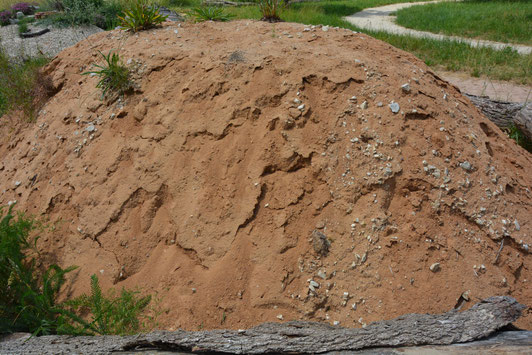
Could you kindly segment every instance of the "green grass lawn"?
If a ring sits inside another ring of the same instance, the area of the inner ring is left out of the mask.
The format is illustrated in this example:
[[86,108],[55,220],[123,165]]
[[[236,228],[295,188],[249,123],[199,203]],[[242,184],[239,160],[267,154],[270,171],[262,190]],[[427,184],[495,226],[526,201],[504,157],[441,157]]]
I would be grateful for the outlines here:
[[[281,16],[284,21],[318,25],[323,24],[346,27],[346,22],[342,20],[342,16],[347,16],[355,13],[361,11],[366,8],[381,6],[398,3],[426,1],[427,0],[324,0],[319,2],[295,3],[284,9]],[[227,12],[238,18],[260,19],[261,15],[257,6],[241,6],[239,7],[226,7]],[[189,11],[190,8],[201,5],[201,0],[169,0],[170,8],[177,11]],[[251,0],[242,0],[246,2]]]
[[[381,32],[362,31],[341,18],[357,12],[365,8],[406,1],[390,0],[326,0],[324,1],[293,4],[282,12],[281,17],[284,21],[315,25],[320,24],[341,27],[364,32],[376,38],[387,42],[399,48],[412,53],[423,60],[434,69],[465,72],[473,76],[512,81],[521,84],[532,85],[532,55],[521,55],[512,50],[497,51],[489,48],[475,48],[463,43],[414,38],[389,34]],[[238,19],[260,19],[261,15],[257,6],[242,6],[240,7],[227,7],[226,11]],[[173,6],[177,10],[183,12],[200,3],[196,0],[181,0],[187,3],[180,2],[181,6]]]
[[461,2],[447,2],[415,6],[397,11],[397,23],[405,27],[419,30],[478,39],[483,39],[508,43],[518,43],[532,46],[532,0],[469,0]]

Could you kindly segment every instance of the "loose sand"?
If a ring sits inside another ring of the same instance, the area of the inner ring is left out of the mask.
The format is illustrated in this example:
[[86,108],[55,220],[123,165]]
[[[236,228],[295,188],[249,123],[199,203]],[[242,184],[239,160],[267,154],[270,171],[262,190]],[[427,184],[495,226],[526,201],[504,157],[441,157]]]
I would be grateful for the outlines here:
[[[140,287],[159,296],[163,310],[159,326],[168,329],[244,328],[266,321],[301,319],[321,321],[353,327],[411,312],[443,312],[461,305],[464,309],[484,297],[506,294],[527,305],[532,298],[530,246],[532,242],[532,158],[489,121],[453,86],[440,78],[414,56],[365,35],[341,29],[309,28],[299,24],[234,21],[228,23],[174,24],[133,35],[117,31],[96,34],[66,50],[46,68],[57,91],[32,124],[16,125],[5,119],[1,121],[0,164],[0,203],[18,200],[17,209],[47,217],[57,228],[44,234],[37,244],[49,262],[78,266],[64,295],[73,296],[88,290],[90,274],[97,273],[105,287]],[[97,78],[80,75],[99,59],[97,51],[120,50],[121,56],[134,72],[136,91],[111,104],[102,102],[95,86]],[[532,330],[532,314],[527,313],[516,325]],[[399,113],[392,113],[389,103],[399,103]]]

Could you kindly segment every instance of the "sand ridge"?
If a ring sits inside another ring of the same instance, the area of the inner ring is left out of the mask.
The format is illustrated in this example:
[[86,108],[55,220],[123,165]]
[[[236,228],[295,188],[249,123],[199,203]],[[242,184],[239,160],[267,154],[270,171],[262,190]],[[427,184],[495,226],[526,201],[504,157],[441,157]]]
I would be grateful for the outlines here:
[[[298,319],[323,321],[353,327],[411,312],[443,312],[457,306],[465,307],[487,296],[509,294],[525,305],[531,299],[530,272],[532,160],[529,154],[510,140],[450,84],[441,79],[416,57],[365,35],[347,30],[287,23],[271,24],[255,21],[233,21],[228,23],[166,24],[161,28],[135,34],[113,31],[97,34],[60,53],[46,68],[57,91],[41,111],[36,122],[13,131],[4,123],[0,151],[0,204],[16,200],[20,209],[47,216],[57,227],[38,242],[50,261],[79,266],[65,295],[88,291],[90,274],[97,273],[105,287],[138,287],[159,295],[164,310],[159,323],[165,329],[245,328],[262,322]],[[95,78],[81,75],[98,57],[97,51],[117,50],[132,69],[136,91],[110,104],[101,101]],[[316,248],[316,232],[325,236],[328,251]],[[528,312],[517,325],[530,329],[532,319]],[[399,104],[398,113],[391,112],[391,103]]]

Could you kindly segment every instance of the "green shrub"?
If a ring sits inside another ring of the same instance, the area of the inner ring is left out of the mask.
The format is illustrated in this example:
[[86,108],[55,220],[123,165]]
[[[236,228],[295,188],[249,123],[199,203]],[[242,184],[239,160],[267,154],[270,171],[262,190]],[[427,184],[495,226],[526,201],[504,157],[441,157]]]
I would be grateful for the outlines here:
[[190,16],[193,17],[196,22],[209,21],[230,21],[230,15],[228,15],[222,7],[204,6],[194,8],[190,13]]
[[44,0],[42,4],[43,8],[46,9],[58,11],[64,11],[63,0]]
[[110,30],[115,28],[120,25],[119,15],[123,13],[124,9],[123,4],[118,0],[113,0],[111,1],[106,1],[102,7],[100,7],[98,13],[94,17],[93,24],[101,28],[106,30]]
[[277,22],[281,21],[280,15],[283,5],[281,0],[259,0],[258,2],[260,13],[261,11],[262,16],[261,20],[271,22]]
[[138,291],[130,291],[122,289],[120,293],[111,290],[107,297],[102,294],[98,279],[94,274],[91,278],[91,293],[63,303],[57,302],[58,293],[65,282],[65,275],[77,267],[69,267],[64,269],[54,264],[41,271],[39,256],[36,246],[37,237],[31,237],[32,232],[43,227],[37,221],[22,214],[14,215],[12,205],[4,216],[4,209],[0,207],[0,289],[0,333],[23,332],[30,332],[35,335],[58,334],[84,335],[107,334],[130,334],[145,330],[154,324],[157,313],[150,317],[145,315],[152,298],[151,296],[140,296]]
[[95,25],[105,30],[109,30],[114,28],[119,24],[118,15],[122,13],[124,1],[120,0],[47,0],[45,7],[51,9],[62,11],[62,12],[38,21],[46,25],[51,24],[59,26],[85,25],[90,24]]
[[101,65],[95,64],[92,66],[98,70],[89,71],[81,74],[84,75],[94,75],[100,77],[96,87],[102,90],[102,99],[106,97],[113,98],[117,95],[121,95],[131,88],[130,78],[130,74],[129,70],[121,61],[118,53],[114,53],[111,51],[106,55],[99,51],[105,62]]
[[[44,273],[40,273],[37,266],[37,255],[35,245],[37,238],[30,238],[30,233],[39,226],[34,220],[21,214],[13,215],[11,206],[4,216],[2,207],[0,210],[0,280],[0,286],[2,290],[0,294],[0,333],[19,331],[29,331],[35,334],[53,334],[59,325],[58,320],[62,310],[56,302],[57,295],[65,280],[65,274],[74,269],[73,267],[63,269],[56,265],[51,265]],[[64,313],[63,317],[68,317],[68,313]]]
[[90,24],[94,22],[94,17],[98,14],[98,10],[103,4],[103,0],[63,0],[62,4],[64,11],[61,15],[65,21],[72,25]]
[[150,29],[160,24],[166,20],[167,16],[161,15],[157,6],[148,4],[150,3],[146,0],[136,0],[132,5],[130,9],[125,11],[124,12],[123,16],[119,16],[120,24],[126,31],[138,32],[138,31]]

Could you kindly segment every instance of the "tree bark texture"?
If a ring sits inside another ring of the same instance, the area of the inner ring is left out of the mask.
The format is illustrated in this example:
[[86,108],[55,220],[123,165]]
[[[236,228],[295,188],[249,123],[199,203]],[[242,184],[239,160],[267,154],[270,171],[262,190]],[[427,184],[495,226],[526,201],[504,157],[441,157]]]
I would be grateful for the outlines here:
[[0,342],[0,354],[41,354],[80,353],[103,354],[144,349],[173,351],[218,352],[239,354],[288,353],[324,353],[334,351],[351,351],[369,348],[423,345],[444,345],[467,342],[483,338],[518,319],[525,307],[512,298],[505,296],[490,297],[462,313],[455,310],[440,315],[418,314],[410,314],[391,320],[372,323],[365,328],[351,329],[319,323],[297,321],[282,323],[265,323],[247,330],[220,330],[189,332],[185,331],[160,331],[132,336],[98,336],[94,337],[52,336],[32,337]]
[[532,140],[532,102],[524,103],[514,103],[491,100],[487,97],[465,94],[471,101],[489,120],[493,122],[499,127],[503,129],[515,124],[528,138]]

